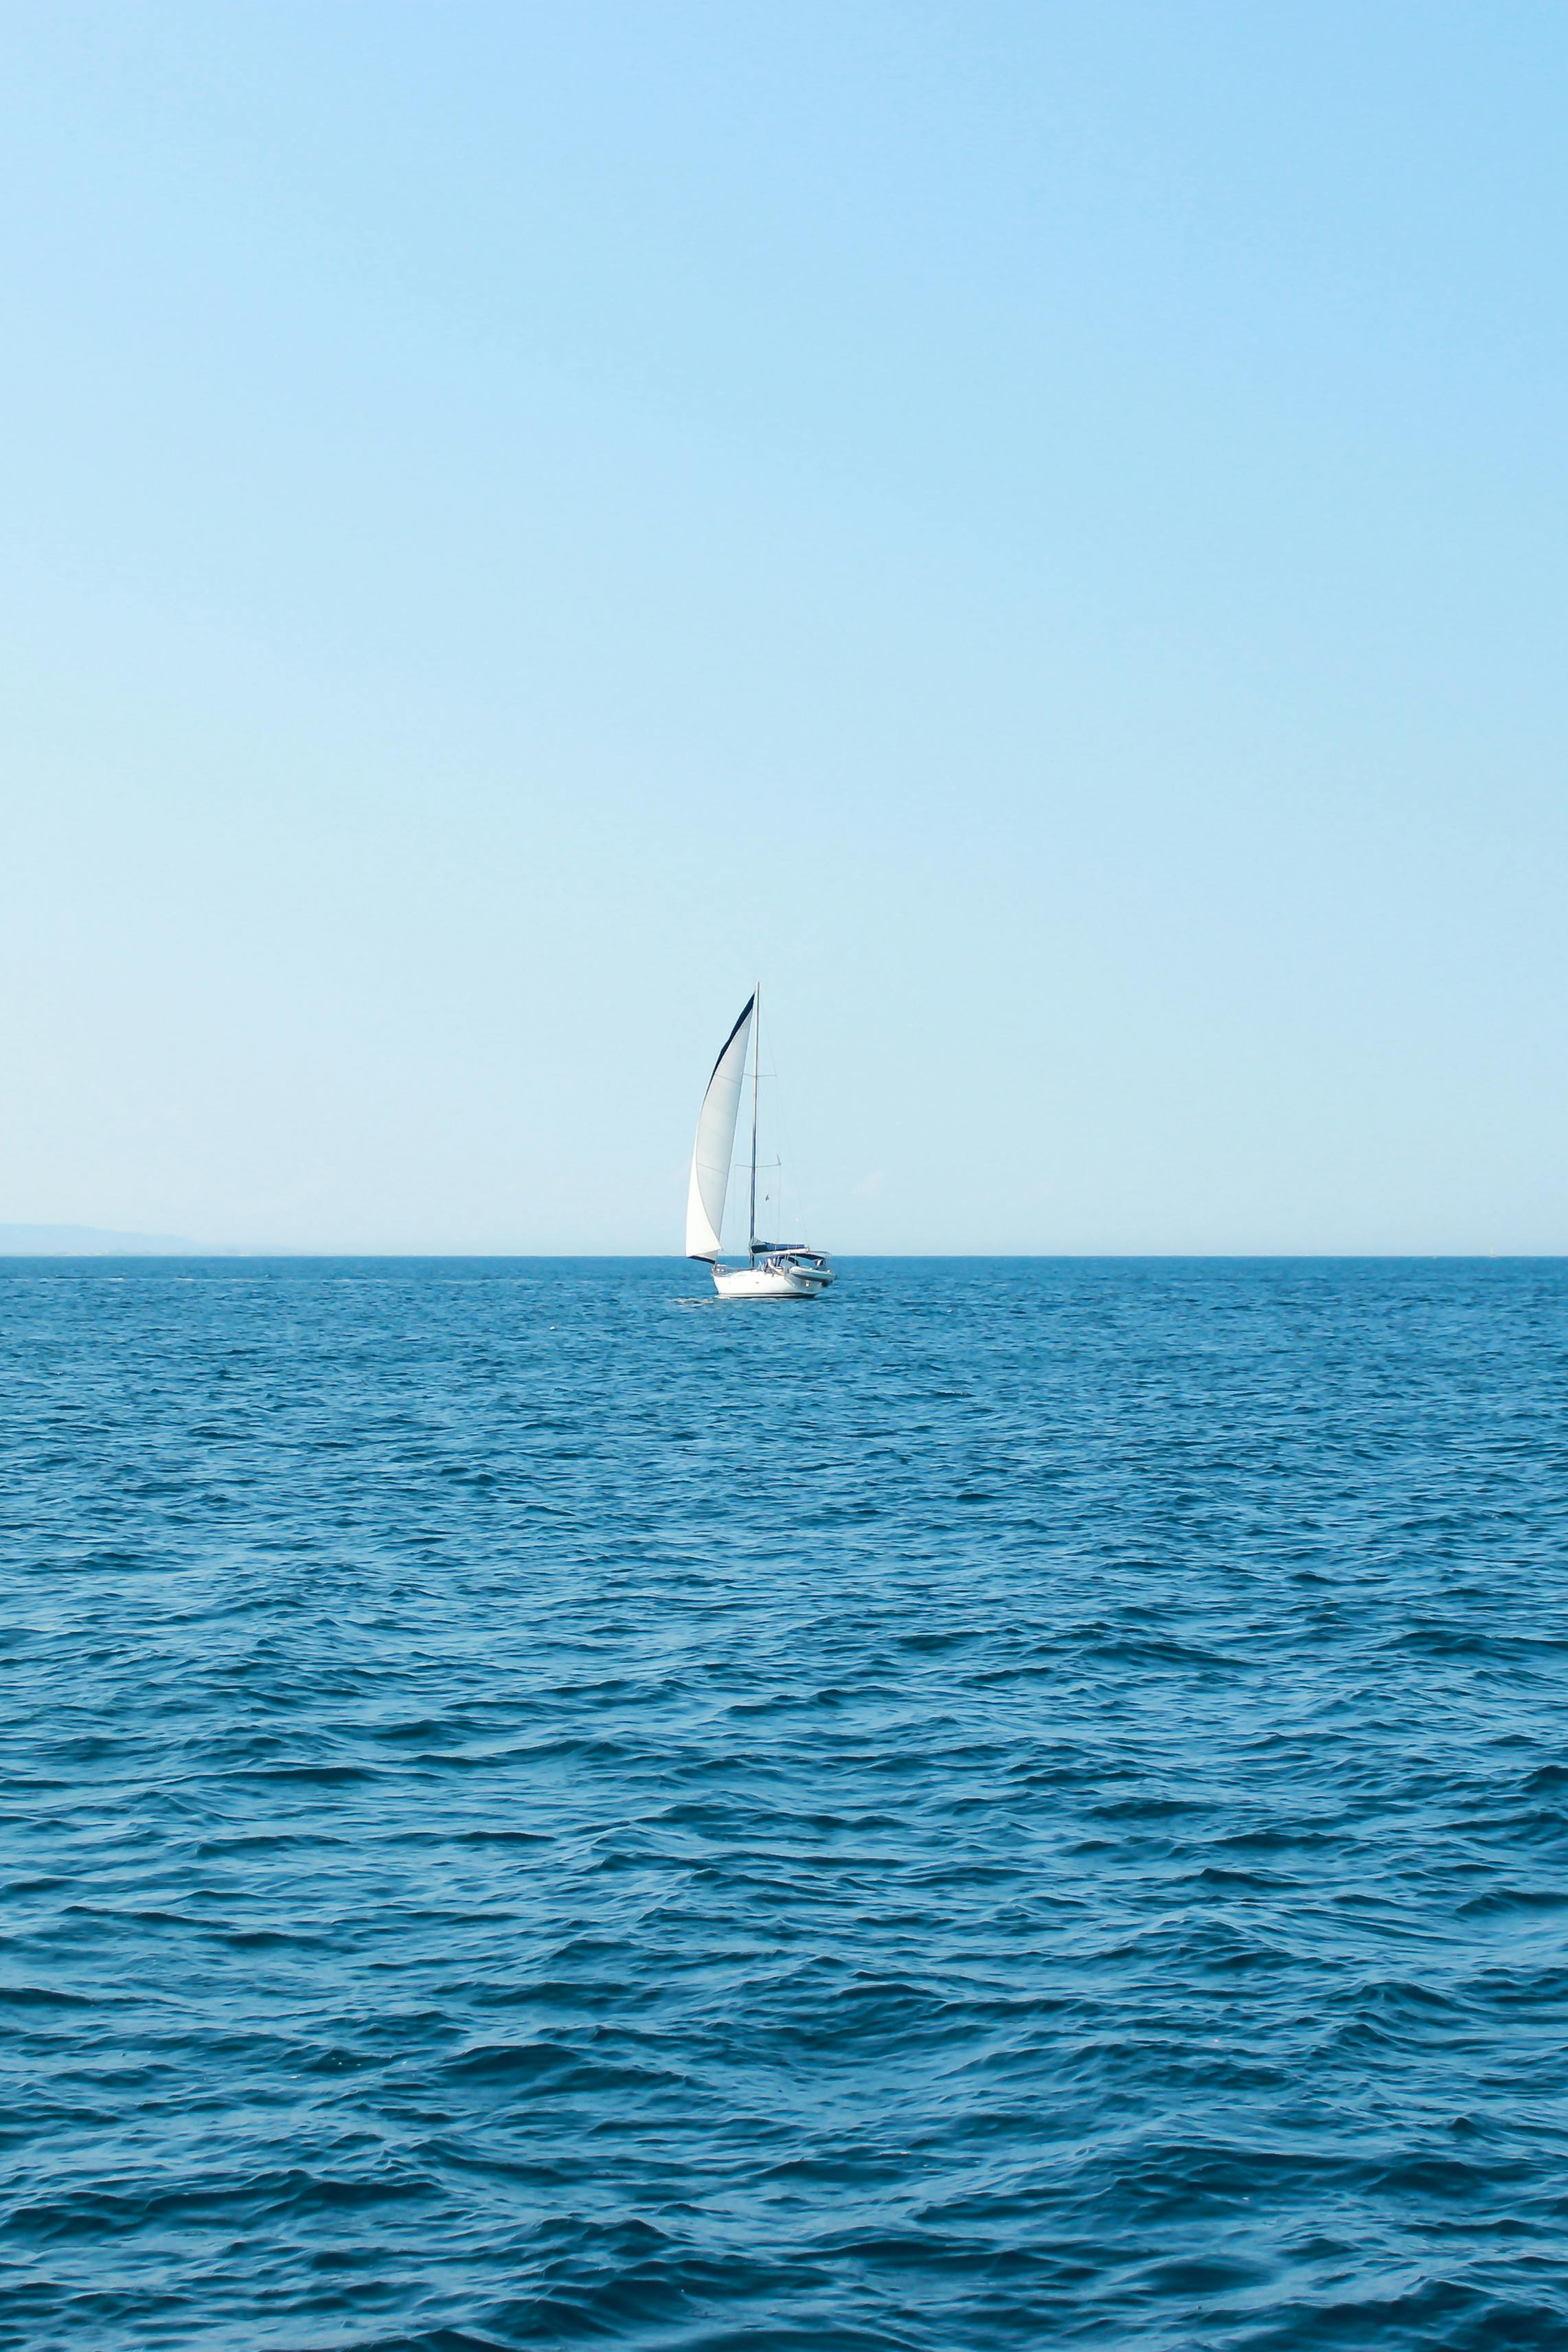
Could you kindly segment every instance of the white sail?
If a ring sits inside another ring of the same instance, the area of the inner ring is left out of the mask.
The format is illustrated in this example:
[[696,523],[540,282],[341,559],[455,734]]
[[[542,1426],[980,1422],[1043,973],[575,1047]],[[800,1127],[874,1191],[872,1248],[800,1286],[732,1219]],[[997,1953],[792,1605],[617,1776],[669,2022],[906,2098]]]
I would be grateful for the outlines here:
[[742,1011],[716,1062],[699,1115],[688,1190],[685,1251],[688,1257],[711,1257],[718,1254],[725,1202],[731,1164],[745,1064],[756,1001],[754,993]]

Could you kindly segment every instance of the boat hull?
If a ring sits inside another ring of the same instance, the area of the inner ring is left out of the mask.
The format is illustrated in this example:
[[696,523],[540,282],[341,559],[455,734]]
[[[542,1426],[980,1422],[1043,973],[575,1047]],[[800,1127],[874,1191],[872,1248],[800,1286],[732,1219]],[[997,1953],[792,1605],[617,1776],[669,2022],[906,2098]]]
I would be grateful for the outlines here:
[[736,1300],[761,1300],[813,1297],[824,1291],[833,1280],[832,1270],[824,1264],[775,1263],[736,1268],[714,1266],[715,1287],[721,1298]]

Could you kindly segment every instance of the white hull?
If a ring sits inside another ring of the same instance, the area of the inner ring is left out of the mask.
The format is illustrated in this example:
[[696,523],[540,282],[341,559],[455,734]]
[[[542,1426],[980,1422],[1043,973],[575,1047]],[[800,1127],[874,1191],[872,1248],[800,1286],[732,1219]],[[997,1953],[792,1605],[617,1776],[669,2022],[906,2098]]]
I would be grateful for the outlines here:
[[731,1268],[716,1265],[713,1270],[716,1289],[722,1299],[768,1299],[810,1297],[820,1295],[833,1282],[832,1269],[824,1259],[814,1258],[801,1261],[787,1260],[765,1261],[755,1265]]

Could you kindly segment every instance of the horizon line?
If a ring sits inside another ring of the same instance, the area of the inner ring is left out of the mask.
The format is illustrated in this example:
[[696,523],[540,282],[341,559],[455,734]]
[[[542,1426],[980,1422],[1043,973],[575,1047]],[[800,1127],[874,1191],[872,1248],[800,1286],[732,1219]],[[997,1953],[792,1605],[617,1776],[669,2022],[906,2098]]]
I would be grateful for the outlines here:
[[[22,1265],[47,1261],[88,1264],[337,1262],[361,1263],[589,1263],[682,1265],[701,1263],[679,1253],[619,1250],[369,1249],[213,1244],[184,1246],[162,1244],[151,1247],[73,1250],[57,1247],[0,1249],[0,1263]],[[1285,1249],[914,1250],[835,1252],[839,1263],[1558,1263],[1568,1259],[1568,1249]]]

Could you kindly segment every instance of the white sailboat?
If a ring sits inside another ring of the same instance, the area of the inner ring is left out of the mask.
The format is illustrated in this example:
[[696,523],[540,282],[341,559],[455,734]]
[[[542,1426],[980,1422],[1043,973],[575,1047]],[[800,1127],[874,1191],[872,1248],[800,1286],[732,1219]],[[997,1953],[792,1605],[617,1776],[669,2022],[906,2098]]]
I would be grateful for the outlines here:
[[[800,1244],[758,1241],[757,1223],[759,990],[755,988],[719,1054],[702,1102],[691,1168],[686,1214],[686,1256],[709,1263],[720,1297],[762,1299],[817,1297],[835,1278],[828,1255]],[[749,1234],[747,1262],[743,1267],[720,1265],[721,1233],[749,1045],[752,1050]]]

